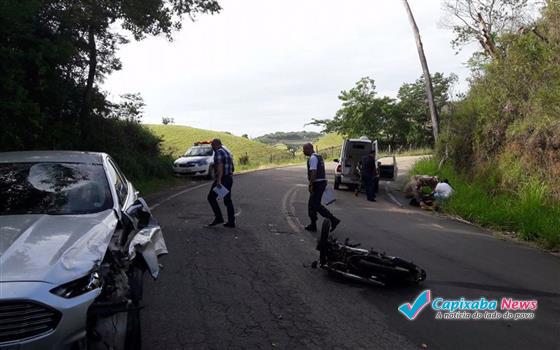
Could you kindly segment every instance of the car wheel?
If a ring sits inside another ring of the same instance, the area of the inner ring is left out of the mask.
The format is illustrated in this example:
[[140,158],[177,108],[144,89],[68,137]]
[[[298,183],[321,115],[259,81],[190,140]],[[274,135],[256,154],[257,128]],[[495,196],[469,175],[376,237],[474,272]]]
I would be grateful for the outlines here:
[[340,177],[335,176],[334,187],[335,190],[339,190],[341,182],[341,181]]
[[[144,268],[135,264],[131,266],[131,270],[129,274],[130,297],[132,300],[132,305],[130,305],[130,309],[127,314],[127,323],[125,341],[125,349],[141,349],[141,334],[140,303],[143,296]],[[143,264],[142,260],[141,264]]]
[[142,300],[143,294],[144,270],[142,266],[137,266],[135,263],[131,268],[129,275],[130,298],[135,306],[138,306]]
[[141,349],[141,335],[140,312],[140,307],[132,307],[134,308],[128,311],[127,320],[127,326],[125,342],[125,349]]

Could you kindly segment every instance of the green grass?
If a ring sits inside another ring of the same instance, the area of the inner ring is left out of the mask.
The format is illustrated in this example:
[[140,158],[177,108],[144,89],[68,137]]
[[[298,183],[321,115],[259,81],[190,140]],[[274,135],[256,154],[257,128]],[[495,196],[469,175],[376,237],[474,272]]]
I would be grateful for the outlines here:
[[191,179],[184,177],[166,176],[168,177],[155,178],[144,180],[139,180],[133,181],[135,188],[139,191],[141,196],[157,192],[164,189],[179,186],[190,184]]
[[468,179],[464,176],[455,172],[450,166],[445,166],[438,172],[438,160],[425,158],[416,163],[410,171],[410,175],[419,174],[437,175],[442,179],[447,178],[455,191],[453,195],[443,208],[444,211],[458,216],[486,227],[515,233],[521,239],[540,242],[548,248],[559,248],[560,242],[560,203],[552,202],[546,198],[548,190],[545,184],[530,179],[515,192],[500,188],[498,178],[495,174],[485,174],[473,179]]
[[[416,148],[414,149],[404,149],[398,150],[398,148],[396,152],[392,152],[396,155],[401,156],[415,156],[430,155],[433,153],[433,149],[429,148]],[[384,153],[382,152],[381,152],[379,153]]]
[[315,148],[321,150],[323,150],[327,148],[341,146],[344,140],[345,139],[341,136],[337,134],[333,133],[329,133],[319,138],[314,144]]
[[[177,125],[146,125],[147,128],[163,139],[162,148],[165,153],[170,153],[176,158],[180,156],[197,141],[211,140],[218,137],[222,142],[233,154],[236,161],[236,166],[238,170],[244,170],[257,168],[264,165],[273,164],[281,164],[289,162],[300,161],[296,156],[295,160],[292,155],[284,149],[279,149],[265,144],[222,132],[218,132]],[[241,165],[238,162],[239,157],[246,154],[249,156],[249,164]]]

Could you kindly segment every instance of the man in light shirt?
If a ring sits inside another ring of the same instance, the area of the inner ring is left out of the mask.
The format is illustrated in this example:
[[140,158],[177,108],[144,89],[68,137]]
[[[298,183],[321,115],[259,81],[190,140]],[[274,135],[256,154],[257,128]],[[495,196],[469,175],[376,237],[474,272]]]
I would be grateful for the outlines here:
[[315,153],[312,143],[308,143],[303,146],[303,153],[310,158],[307,163],[310,196],[308,204],[308,214],[312,222],[304,228],[309,231],[316,232],[317,230],[317,225],[316,223],[318,218],[317,213],[331,221],[331,231],[333,231],[340,222],[340,220],[333,216],[321,203],[322,197],[326,187],[327,183],[324,161],[321,156]]
[[445,200],[449,198],[452,194],[453,193],[453,189],[449,184],[448,180],[446,179],[437,184],[434,190],[433,195],[436,200]]

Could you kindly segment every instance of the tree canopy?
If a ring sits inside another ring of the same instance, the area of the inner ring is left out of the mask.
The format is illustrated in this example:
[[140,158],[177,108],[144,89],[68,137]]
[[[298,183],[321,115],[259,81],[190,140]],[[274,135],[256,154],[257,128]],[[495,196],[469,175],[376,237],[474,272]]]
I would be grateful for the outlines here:
[[[431,121],[426,97],[423,76],[411,84],[403,84],[399,90],[397,99],[377,95],[375,81],[369,77],[364,77],[357,82],[353,88],[341,92],[338,99],[343,103],[333,119],[313,119],[312,124],[322,126],[325,132],[335,132],[350,137],[368,136],[379,141],[381,145],[396,147],[409,145],[424,146],[433,146],[433,136],[431,128]],[[434,93],[437,109],[440,114],[443,108],[449,101],[449,89],[457,79],[456,75],[445,76],[441,73],[433,74]]]
[[[221,10],[216,0],[154,0],[144,1],[122,0],[0,0],[0,97],[0,150],[40,149],[83,149],[103,151],[111,151],[109,143],[101,141],[100,124],[105,125],[111,121],[124,119],[135,124],[141,116],[142,101],[139,95],[131,94],[124,96],[124,104],[112,104],[98,85],[110,73],[121,68],[122,64],[117,56],[118,47],[128,42],[126,34],[139,41],[148,35],[163,35],[172,40],[173,32],[181,28],[182,20],[187,16],[193,19],[199,14],[213,14]],[[136,138],[145,140],[152,136],[143,133]],[[147,143],[157,148],[157,137]],[[108,133],[121,127],[115,124],[115,128],[108,128],[103,132]],[[112,153],[121,151],[123,146]]]
[[[106,75],[121,68],[121,63],[116,54],[119,46],[127,42],[123,34],[130,32],[137,41],[148,35],[165,35],[171,39],[173,31],[180,29],[183,16],[193,17],[200,13],[216,13],[221,9],[215,0],[198,0],[194,1],[170,0],[133,1],[127,0],[33,0],[23,1],[9,0],[0,2],[0,73],[3,77],[0,82],[0,112],[3,124],[10,127],[1,132],[0,143],[1,148],[21,148],[46,145],[53,146],[60,145],[61,136],[51,126],[61,124],[72,125],[74,130],[88,131],[84,120],[93,115],[107,115],[111,106],[95,83],[102,81]],[[81,134],[76,138],[66,135],[65,139],[84,140]],[[76,129],[76,122],[84,126]],[[49,129],[45,136],[44,129],[47,125]]]

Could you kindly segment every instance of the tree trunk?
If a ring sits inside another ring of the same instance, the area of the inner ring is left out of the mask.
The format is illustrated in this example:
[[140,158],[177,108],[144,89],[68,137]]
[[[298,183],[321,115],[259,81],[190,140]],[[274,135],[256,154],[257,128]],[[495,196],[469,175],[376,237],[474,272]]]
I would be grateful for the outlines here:
[[409,19],[416,39],[416,43],[419,56],[423,71],[427,94],[429,107],[430,111],[433,130],[434,141],[437,142],[439,134],[439,118],[434,99],[433,88],[431,77],[426,59],[424,52],[423,46],[418,28],[410,7],[407,0],[403,0],[403,3],[408,14]]
[[493,40],[489,26],[484,20],[481,13],[477,13],[477,18],[479,26],[480,31],[482,32],[482,36],[479,37],[479,41],[482,46],[487,53],[494,59],[498,59],[499,57],[494,40]]

